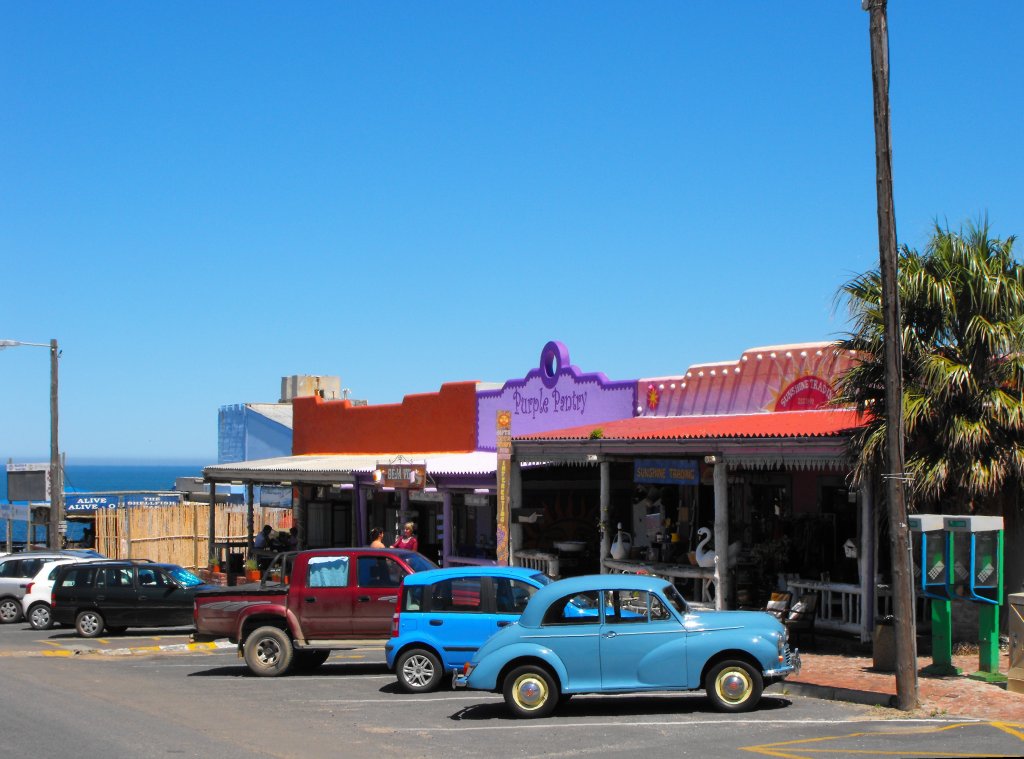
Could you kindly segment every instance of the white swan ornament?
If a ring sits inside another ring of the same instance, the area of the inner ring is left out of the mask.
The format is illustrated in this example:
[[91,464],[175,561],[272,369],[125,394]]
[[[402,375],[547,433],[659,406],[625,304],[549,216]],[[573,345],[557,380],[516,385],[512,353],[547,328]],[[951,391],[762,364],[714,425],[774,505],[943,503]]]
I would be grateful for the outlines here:
[[[701,539],[696,548],[695,554],[698,566],[711,568],[715,566],[716,556],[716,550],[707,550],[706,546],[711,538],[711,532],[707,527],[702,527],[698,530],[697,535]],[[736,565],[742,545],[742,541],[735,541],[729,544],[727,551],[727,567],[733,567]]]
[[610,552],[613,559],[618,560],[622,560],[628,557],[632,546],[631,534],[622,530],[622,522],[618,524],[618,531],[615,539],[610,548]]

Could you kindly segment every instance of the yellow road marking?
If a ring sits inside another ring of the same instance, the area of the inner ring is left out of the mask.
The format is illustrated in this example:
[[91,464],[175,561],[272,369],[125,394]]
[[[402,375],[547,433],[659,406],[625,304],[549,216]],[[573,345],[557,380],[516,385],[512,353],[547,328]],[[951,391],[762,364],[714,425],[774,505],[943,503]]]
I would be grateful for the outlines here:
[[[900,729],[881,732],[859,732],[842,735],[798,740],[739,748],[749,752],[786,759],[806,759],[811,754],[840,752],[847,754],[861,754],[871,756],[929,757],[933,756],[954,757],[984,757],[992,754],[959,753],[922,751],[891,751],[860,749],[843,749],[828,747],[815,748],[810,745],[862,737],[886,737],[898,735],[937,733],[950,730],[976,726],[987,726],[994,727],[1024,741],[1024,732],[1018,732],[1015,728],[1024,726],[1013,723],[987,722],[975,722],[939,726],[932,728],[914,728]],[[788,753],[795,751],[802,753]]]
[[1024,723],[1014,723],[992,722],[991,724],[997,728],[1023,741],[1024,741]]
[[45,640],[40,642],[46,645],[49,645],[57,647],[63,647],[63,644],[60,643],[55,641]]
[[55,651],[51,650],[46,650],[42,651],[42,656],[53,657],[69,657],[73,655],[73,651],[63,650],[59,650]]

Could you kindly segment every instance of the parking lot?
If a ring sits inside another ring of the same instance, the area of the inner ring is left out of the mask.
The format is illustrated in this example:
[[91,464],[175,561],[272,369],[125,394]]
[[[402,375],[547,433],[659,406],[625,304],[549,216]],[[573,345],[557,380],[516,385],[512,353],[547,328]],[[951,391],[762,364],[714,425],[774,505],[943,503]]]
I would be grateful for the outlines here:
[[216,757],[479,756],[498,752],[510,756],[645,755],[723,756],[741,751],[773,756],[926,755],[961,753],[1019,756],[1024,749],[1021,733],[991,724],[944,720],[904,721],[891,711],[787,695],[783,689],[773,689],[754,713],[735,717],[713,712],[702,693],[577,697],[547,720],[511,720],[498,694],[444,690],[422,696],[401,693],[383,663],[383,647],[373,642],[336,653],[314,674],[271,678],[253,677],[231,647],[188,648],[186,630],[153,630],[85,641],[66,630],[33,631],[20,623],[0,627],[0,653],[4,675],[0,696],[5,755],[38,754],[61,757],[93,752],[112,757],[167,754]]

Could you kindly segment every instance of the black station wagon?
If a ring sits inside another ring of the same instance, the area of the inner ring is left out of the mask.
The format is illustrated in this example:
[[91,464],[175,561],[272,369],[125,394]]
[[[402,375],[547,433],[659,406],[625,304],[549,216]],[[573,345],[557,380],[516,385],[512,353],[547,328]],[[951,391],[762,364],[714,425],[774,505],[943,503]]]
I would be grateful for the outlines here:
[[53,620],[58,623],[74,626],[80,636],[89,638],[99,636],[105,629],[115,634],[131,627],[183,626],[192,624],[193,597],[197,591],[210,588],[195,574],[177,565],[137,561],[106,561],[64,565],[60,568],[54,582],[51,601]]

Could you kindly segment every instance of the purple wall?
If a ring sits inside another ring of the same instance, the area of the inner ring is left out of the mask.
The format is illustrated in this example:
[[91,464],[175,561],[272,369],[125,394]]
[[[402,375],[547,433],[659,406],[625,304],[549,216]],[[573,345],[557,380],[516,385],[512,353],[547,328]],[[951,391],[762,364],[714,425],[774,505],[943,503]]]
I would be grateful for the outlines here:
[[512,411],[512,436],[593,424],[634,417],[637,405],[636,396],[637,380],[610,382],[602,373],[583,373],[569,363],[569,354],[565,344],[551,340],[542,350],[539,368],[531,370],[523,380],[508,380],[500,390],[481,391],[477,393],[477,449],[496,451],[496,415],[499,410]]

